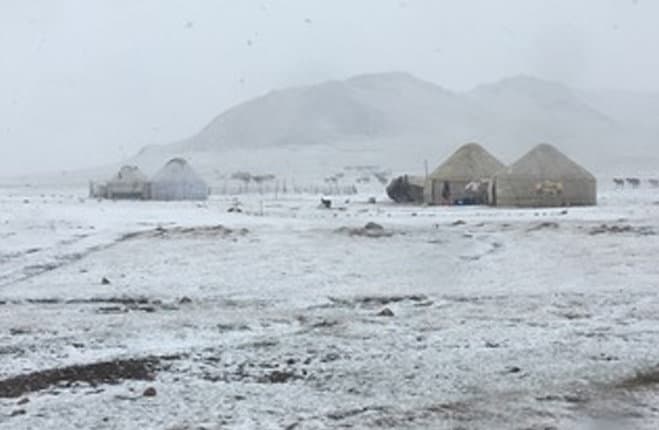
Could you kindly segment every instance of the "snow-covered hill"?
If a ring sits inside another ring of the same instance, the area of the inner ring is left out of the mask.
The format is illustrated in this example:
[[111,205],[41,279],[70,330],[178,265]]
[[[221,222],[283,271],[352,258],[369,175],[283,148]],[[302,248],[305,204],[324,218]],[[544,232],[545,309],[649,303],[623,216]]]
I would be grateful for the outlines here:
[[426,158],[432,167],[459,145],[468,141],[479,141],[509,163],[537,142],[551,142],[597,172],[620,170],[625,162],[634,163],[634,157],[647,149],[647,143],[659,136],[656,129],[641,127],[630,121],[631,112],[610,109],[605,95],[597,96],[556,83],[525,76],[512,77],[462,93],[453,92],[405,73],[385,73],[358,76],[342,81],[330,81],[311,86],[275,91],[237,106],[219,115],[196,135],[173,144],[145,147],[135,161],[149,166],[161,163],[171,155],[183,155],[194,160],[205,170],[253,169],[304,176],[308,174],[327,175],[347,164],[378,164],[396,171],[421,170]]
[[[426,159],[431,170],[465,142],[478,141],[506,163],[513,162],[538,142],[552,143],[600,176],[627,175],[656,175],[659,156],[654,155],[654,148],[659,140],[659,127],[654,119],[659,117],[659,96],[607,91],[585,91],[527,76],[518,76],[479,86],[467,92],[454,92],[406,73],[397,72],[356,76],[342,81],[328,81],[316,85],[278,90],[238,105],[219,115],[195,135],[171,144],[147,146],[127,162],[139,165],[146,173],[153,173],[171,157],[184,156],[212,184],[222,183],[235,171],[246,171],[256,174],[275,174],[279,179],[306,183],[323,183],[328,177],[345,174],[351,167],[369,165],[376,170],[422,174]],[[70,172],[60,182],[89,177],[101,179],[120,166],[118,164],[97,170],[97,174]]]

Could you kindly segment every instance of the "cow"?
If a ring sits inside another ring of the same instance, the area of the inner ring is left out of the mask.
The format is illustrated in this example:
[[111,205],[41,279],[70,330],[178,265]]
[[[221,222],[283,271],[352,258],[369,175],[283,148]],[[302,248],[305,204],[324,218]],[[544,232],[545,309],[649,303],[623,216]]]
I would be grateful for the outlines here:
[[659,179],[649,179],[648,181],[651,187],[654,188],[659,188]]

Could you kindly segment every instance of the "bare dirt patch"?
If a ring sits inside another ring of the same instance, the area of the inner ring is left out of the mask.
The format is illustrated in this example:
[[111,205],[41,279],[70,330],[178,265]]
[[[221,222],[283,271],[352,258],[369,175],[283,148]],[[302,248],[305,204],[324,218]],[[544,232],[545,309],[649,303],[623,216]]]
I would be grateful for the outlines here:
[[531,227],[527,229],[527,232],[531,232],[543,230],[555,230],[559,229],[559,224],[555,222],[543,222]]
[[352,298],[347,298],[327,297],[335,306],[358,307],[373,308],[386,306],[392,304],[403,302],[425,303],[428,302],[428,297],[424,295],[417,295],[414,294],[410,295],[378,296],[359,296]]
[[592,236],[606,234],[619,234],[628,233],[635,234],[639,236],[652,236],[657,234],[652,227],[647,226],[643,226],[637,227],[630,225],[611,225],[603,224],[593,228],[588,232]]
[[64,384],[68,386],[78,382],[86,383],[95,386],[101,384],[115,384],[125,380],[152,380],[161,359],[154,357],[146,358],[117,360],[43,370],[20,375],[5,379],[0,381],[0,398],[17,398],[26,394],[42,390],[52,386]]
[[659,365],[652,368],[637,371],[635,375],[625,379],[615,384],[616,388],[627,390],[634,390],[659,389]]
[[96,312],[103,313],[122,313],[132,311],[140,311],[150,313],[161,311],[175,311],[179,310],[179,303],[165,303],[161,300],[138,296],[137,297],[123,296],[118,297],[103,297],[81,298],[69,299],[47,298],[31,298],[24,301],[15,301],[11,303],[17,305],[25,303],[29,304],[44,305],[99,305]]
[[394,233],[390,231],[385,230],[384,226],[371,222],[370,222],[362,227],[353,228],[349,227],[341,227],[335,231],[336,233],[345,234],[352,236],[375,238],[391,237]]
[[167,228],[160,226],[153,230],[136,232],[126,234],[121,237],[119,241],[125,241],[135,239],[150,239],[154,238],[161,239],[196,238],[220,237],[225,238],[231,236],[243,236],[250,232],[246,229],[233,230],[222,225],[216,225],[214,226],[182,227],[175,227]]

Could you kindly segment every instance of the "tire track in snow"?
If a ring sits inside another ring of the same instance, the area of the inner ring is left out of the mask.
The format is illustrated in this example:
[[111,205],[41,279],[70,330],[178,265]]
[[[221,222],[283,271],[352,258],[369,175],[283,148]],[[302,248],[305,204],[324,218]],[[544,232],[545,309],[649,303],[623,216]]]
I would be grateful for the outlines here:
[[[138,236],[143,231],[138,231],[123,234],[117,238],[109,242],[93,245],[78,251],[70,252],[52,256],[47,256],[45,260],[34,264],[26,264],[13,270],[0,274],[0,289],[18,283],[25,281],[79,261],[92,254],[109,249],[121,243]],[[87,239],[98,237],[89,235],[73,240],[69,239],[63,244],[68,247],[74,247]],[[38,254],[41,256],[45,252],[57,252],[56,248],[45,250]],[[27,252],[23,255],[27,257],[30,253]]]
[[[181,237],[196,237],[200,235],[205,238],[211,235],[225,238],[231,235],[242,236],[248,233],[247,229],[233,230],[220,225],[211,226],[181,227],[165,228],[161,227],[145,230],[145,229],[124,233],[109,242],[95,244],[76,252],[71,252],[53,256],[51,259],[37,264],[25,265],[15,270],[0,275],[0,289],[9,285],[25,281],[79,261],[92,254],[107,250],[117,245],[130,240],[144,238],[158,238],[163,239]],[[87,235],[60,242],[59,244],[74,247],[86,239],[97,239],[98,236]]]

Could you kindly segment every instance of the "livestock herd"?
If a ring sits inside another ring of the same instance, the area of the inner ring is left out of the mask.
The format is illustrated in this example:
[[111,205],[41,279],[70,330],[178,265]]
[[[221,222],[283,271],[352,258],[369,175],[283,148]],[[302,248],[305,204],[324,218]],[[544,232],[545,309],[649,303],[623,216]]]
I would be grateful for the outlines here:
[[[640,188],[642,184],[642,180],[640,178],[630,177],[625,178],[614,178],[613,181],[616,187],[617,188],[622,189],[627,185],[631,187],[632,189],[636,189]],[[659,179],[648,179],[647,182],[651,188],[659,188]]]

